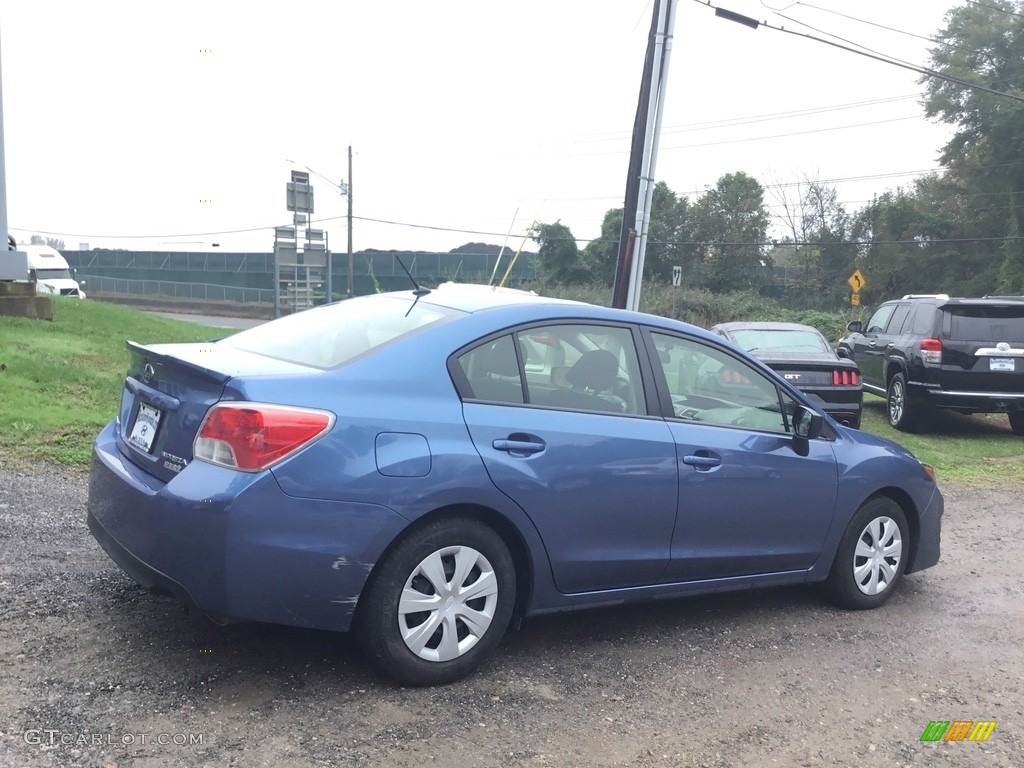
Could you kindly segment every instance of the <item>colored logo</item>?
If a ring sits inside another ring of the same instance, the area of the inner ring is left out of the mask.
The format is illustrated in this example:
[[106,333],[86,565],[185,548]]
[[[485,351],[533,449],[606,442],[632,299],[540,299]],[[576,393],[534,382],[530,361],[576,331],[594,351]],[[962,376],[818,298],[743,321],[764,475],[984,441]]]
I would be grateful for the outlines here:
[[996,727],[997,721],[930,721],[919,739],[923,742],[952,741],[987,741]]

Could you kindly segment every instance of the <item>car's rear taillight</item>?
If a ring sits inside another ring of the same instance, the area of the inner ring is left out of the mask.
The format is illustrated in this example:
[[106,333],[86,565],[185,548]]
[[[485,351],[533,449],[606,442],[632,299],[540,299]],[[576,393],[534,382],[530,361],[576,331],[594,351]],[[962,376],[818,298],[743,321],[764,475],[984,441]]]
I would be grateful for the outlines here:
[[205,417],[194,443],[193,453],[195,458],[219,465],[246,471],[256,471],[264,469],[298,450],[328,431],[334,422],[334,415],[329,412],[269,404],[253,403],[221,403],[212,407]]
[[929,338],[925,338],[920,343],[922,361],[926,364],[937,365],[941,365],[942,359],[942,344],[939,339]]
[[860,376],[858,371],[846,369],[837,369],[832,371],[832,382],[833,386],[859,386],[860,382]]

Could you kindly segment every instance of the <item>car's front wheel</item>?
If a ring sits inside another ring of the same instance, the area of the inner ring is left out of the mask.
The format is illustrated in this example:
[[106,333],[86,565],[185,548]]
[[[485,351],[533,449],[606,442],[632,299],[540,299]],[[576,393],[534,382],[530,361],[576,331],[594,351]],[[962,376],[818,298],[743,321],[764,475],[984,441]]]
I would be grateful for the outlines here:
[[1008,414],[1009,422],[1012,432],[1016,435],[1024,436],[1024,411],[1020,411],[1016,412],[1012,412]]
[[413,530],[400,541],[376,568],[358,604],[355,629],[364,651],[381,671],[409,685],[431,685],[452,682],[470,673],[494,652],[510,622],[516,598],[516,579],[514,563],[507,547],[496,531],[476,520],[461,517],[438,519]]
[[840,543],[826,586],[829,595],[837,604],[854,609],[869,609],[879,607],[890,598],[905,569],[910,546],[906,517],[901,507],[889,497],[873,497],[863,504],[849,524]]

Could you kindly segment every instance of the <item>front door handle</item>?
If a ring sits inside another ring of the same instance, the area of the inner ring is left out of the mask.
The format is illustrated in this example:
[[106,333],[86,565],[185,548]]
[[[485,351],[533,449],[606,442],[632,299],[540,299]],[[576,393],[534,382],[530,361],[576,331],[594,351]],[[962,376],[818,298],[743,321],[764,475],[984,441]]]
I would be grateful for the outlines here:
[[492,447],[496,450],[506,452],[513,455],[531,455],[542,451],[547,447],[543,442],[528,440],[502,439],[495,439],[492,443]]

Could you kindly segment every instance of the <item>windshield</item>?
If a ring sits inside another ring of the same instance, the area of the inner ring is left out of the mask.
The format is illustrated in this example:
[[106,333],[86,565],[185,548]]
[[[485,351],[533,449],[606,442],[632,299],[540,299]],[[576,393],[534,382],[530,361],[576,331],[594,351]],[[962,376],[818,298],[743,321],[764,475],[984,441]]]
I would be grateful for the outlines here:
[[831,352],[831,348],[820,334],[813,330],[753,329],[745,329],[732,332],[732,337],[735,343],[746,351],[764,351],[769,350],[794,352],[798,351],[809,352]]
[[285,361],[323,369],[336,367],[370,350],[444,319],[461,313],[455,310],[395,297],[369,296],[347,300],[326,306],[299,312],[236,334],[224,340],[220,344]]
[[69,269],[37,269],[35,271],[37,280],[58,279],[72,279]]

